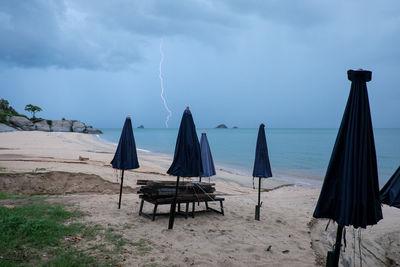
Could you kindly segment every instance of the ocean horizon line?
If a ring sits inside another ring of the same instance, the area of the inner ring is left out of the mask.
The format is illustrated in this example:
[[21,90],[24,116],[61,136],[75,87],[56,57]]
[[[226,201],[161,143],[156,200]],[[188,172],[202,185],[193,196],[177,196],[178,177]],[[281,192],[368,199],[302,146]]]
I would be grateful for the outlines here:
[[[294,129],[303,129],[307,130],[318,129],[323,129],[332,130],[339,129],[339,127],[269,127],[267,126],[264,128],[269,129],[288,129],[286,130]],[[231,127],[224,128],[208,127],[196,127],[196,130],[207,129],[212,129],[225,130],[230,129],[234,130],[241,129],[258,129],[258,125],[257,127],[239,127],[235,128]],[[179,129],[179,127],[167,127],[169,128],[163,127],[146,127],[142,128],[137,126],[133,126],[133,130],[140,129],[145,129],[162,130],[175,129]],[[400,130],[400,127],[375,127],[372,129],[389,129]],[[121,127],[102,127],[98,128],[101,130],[104,129],[122,129],[122,125]]]

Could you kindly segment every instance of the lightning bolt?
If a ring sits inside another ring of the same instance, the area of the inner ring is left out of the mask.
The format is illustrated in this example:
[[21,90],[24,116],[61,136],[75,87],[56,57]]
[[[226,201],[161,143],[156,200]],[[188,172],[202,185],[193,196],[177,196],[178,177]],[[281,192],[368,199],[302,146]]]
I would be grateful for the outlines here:
[[165,92],[164,86],[164,82],[162,72],[162,66],[164,59],[164,54],[162,48],[163,43],[163,39],[161,39],[160,46],[160,53],[161,57],[159,65],[159,75],[161,90],[161,95],[160,95],[163,102],[165,108],[168,113],[168,114],[165,121],[166,128],[168,128],[168,122],[171,116],[172,116],[172,112],[169,108],[165,98],[164,95],[164,90]]

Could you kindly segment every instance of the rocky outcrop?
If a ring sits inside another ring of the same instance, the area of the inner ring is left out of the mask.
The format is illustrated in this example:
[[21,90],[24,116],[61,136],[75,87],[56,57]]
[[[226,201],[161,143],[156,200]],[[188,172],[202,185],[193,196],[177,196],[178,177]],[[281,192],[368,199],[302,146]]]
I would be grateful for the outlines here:
[[141,125],[136,128],[145,128],[143,127],[145,126]]
[[1,123],[0,124],[0,132],[11,132],[16,131],[16,129],[9,126],[5,124]]
[[34,122],[35,128],[35,130],[39,131],[43,131],[50,132],[51,130],[50,126],[47,120],[43,120],[39,121],[35,123]]
[[73,121],[72,124],[72,130],[73,132],[84,133],[86,129],[86,125],[83,123],[79,121]]
[[35,130],[39,131],[54,132],[72,132],[94,134],[101,134],[101,131],[91,126],[86,126],[83,122],[74,120],[53,120],[37,119],[34,123],[30,120],[24,117],[18,116],[13,116],[7,119],[9,126],[5,124],[1,124],[0,132],[20,130],[31,131]]
[[225,124],[221,124],[216,127],[217,128],[228,128]]
[[58,132],[71,132],[72,130],[72,121],[70,120],[53,120],[52,123],[51,127],[51,131]]
[[94,128],[91,126],[87,126],[85,131],[83,132],[90,134],[102,134],[102,131],[98,130],[99,129]]
[[18,129],[18,128],[26,131],[31,131],[35,130],[35,126],[30,120],[25,117],[19,116],[11,116],[8,121],[9,121],[9,123],[13,125]]

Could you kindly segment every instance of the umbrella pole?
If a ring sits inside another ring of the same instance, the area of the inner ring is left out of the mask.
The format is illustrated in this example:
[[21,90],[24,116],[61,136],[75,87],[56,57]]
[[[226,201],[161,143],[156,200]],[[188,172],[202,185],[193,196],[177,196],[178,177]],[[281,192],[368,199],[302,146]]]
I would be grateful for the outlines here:
[[201,182],[202,178],[203,177],[199,176],[199,182]]
[[334,249],[334,251],[329,251],[328,253],[326,266],[329,267],[337,267],[339,264],[339,260],[341,245],[342,235],[344,226],[340,225],[338,225],[337,232],[336,241]]
[[260,206],[261,208],[260,200],[261,184],[261,177],[259,177],[258,195],[258,205],[256,205],[255,214],[255,220],[261,221],[260,220]]
[[121,183],[120,187],[120,191],[119,200],[118,209],[120,209],[121,204],[122,192],[123,186],[124,170],[122,170]]
[[176,189],[174,198],[171,204],[169,219],[169,224],[168,229],[173,229],[174,219],[176,206],[177,194],[178,196],[179,179],[181,177],[177,176]]

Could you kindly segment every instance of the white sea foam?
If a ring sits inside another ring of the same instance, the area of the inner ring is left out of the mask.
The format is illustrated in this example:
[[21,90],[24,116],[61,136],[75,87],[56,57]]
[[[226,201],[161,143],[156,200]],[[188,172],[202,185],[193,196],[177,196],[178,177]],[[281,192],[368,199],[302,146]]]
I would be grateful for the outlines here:
[[97,139],[101,142],[106,144],[110,144],[116,146],[118,145],[118,143],[112,142],[106,139],[101,137],[101,136],[97,134],[95,135]]
[[153,153],[149,150],[137,148],[137,150],[142,152],[149,153]]
[[[114,146],[117,146],[118,144],[119,143],[112,142],[108,140],[103,138],[99,135],[95,135],[98,140],[103,143],[110,144]],[[137,151],[148,153],[152,153],[152,151],[144,149],[138,148],[137,147]]]

